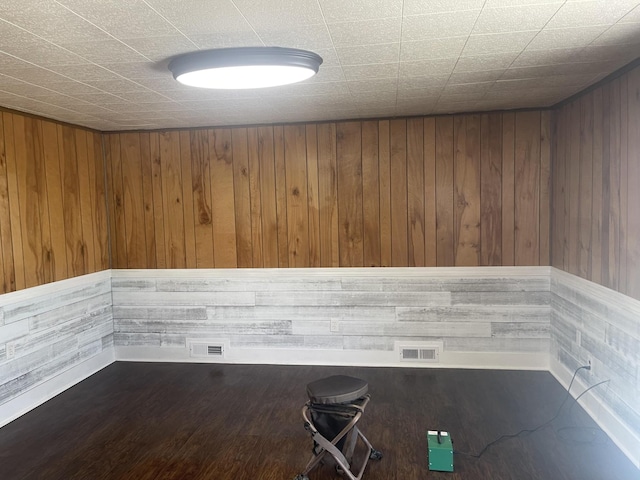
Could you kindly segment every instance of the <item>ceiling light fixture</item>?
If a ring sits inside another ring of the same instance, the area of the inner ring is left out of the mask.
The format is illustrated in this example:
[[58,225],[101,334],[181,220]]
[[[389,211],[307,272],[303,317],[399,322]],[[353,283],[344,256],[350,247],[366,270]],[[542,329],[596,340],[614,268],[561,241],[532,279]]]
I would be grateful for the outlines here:
[[198,51],[181,55],[172,60],[168,67],[177,81],[189,86],[219,89],[243,89],[260,88],[291,84],[305,80],[316,74],[323,61],[321,57],[313,52],[291,48],[271,47],[240,47]]

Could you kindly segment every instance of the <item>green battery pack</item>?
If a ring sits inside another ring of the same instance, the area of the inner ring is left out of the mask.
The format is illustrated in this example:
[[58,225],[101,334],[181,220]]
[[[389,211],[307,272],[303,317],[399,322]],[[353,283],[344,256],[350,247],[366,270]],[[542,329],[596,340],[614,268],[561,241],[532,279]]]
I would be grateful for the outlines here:
[[453,447],[451,437],[448,432],[430,430],[427,432],[428,450],[429,470],[434,471],[438,471],[453,472]]

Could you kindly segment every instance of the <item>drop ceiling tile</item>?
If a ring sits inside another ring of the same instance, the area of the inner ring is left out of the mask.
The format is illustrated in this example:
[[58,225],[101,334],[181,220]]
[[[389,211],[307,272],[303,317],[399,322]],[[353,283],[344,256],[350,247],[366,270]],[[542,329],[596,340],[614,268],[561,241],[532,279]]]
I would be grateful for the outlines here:
[[492,81],[493,82],[483,82],[463,84],[452,84],[448,83],[442,91],[442,95],[459,94],[480,94],[485,92],[496,83]]
[[149,91],[147,88],[133,81],[123,78],[124,79],[112,80],[87,80],[85,83],[90,86],[103,92],[115,94],[124,98],[124,94],[137,93],[145,93]]
[[481,34],[538,30],[544,27],[559,8],[560,4],[543,4],[539,5],[523,5],[492,8],[485,7],[480,14],[473,29],[473,34]]
[[252,28],[249,23],[231,0],[216,0],[215,2],[208,0],[177,1],[173,0],[144,0],[147,4],[181,32],[188,35],[193,34],[209,34],[216,32],[223,34],[234,32],[251,32]]
[[481,10],[469,10],[471,11],[452,12],[423,15],[408,16],[404,18],[402,28],[402,41],[412,41],[433,38],[462,36],[466,36],[470,34]]
[[611,45],[640,44],[640,24],[630,23],[619,23],[612,26],[595,39],[593,41],[590,45]]
[[346,22],[329,24],[328,27],[334,45],[338,47],[359,45],[376,44],[399,43],[402,21],[402,17],[392,17],[379,19],[367,20],[356,22]]
[[152,61],[162,61],[167,60],[174,56],[181,54],[198,50],[197,46],[191,41],[185,37],[180,35],[172,36],[159,36],[136,38],[130,38],[120,39],[123,43],[146,58]]
[[528,45],[537,33],[533,31],[516,32],[492,34],[473,35],[469,36],[461,55],[467,57],[477,55],[494,54],[508,52],[520,52]]
[[256,30],[273,25],[288,25],[295,28],[300,26],[324,23],[322,12],[318,4],[317,0],[279,0],[275,2],[271,0],[234,0],[233,2],[247,20]]
[[452,84],[463,84],[481,82],[494,81],[500,78],[505,73],[506,69],[498,69],[500,70],[495,70],[471,72],[456,72],[452,73],[448,83]]
[[505,72],[501,79],[514,79],[523,78],[542,77],[552,75],[563,75],[574,74],[591,73],[595,74],[607,71],[611,72],[614,68],[612,62],[585,62],[583,63],[560,64],[510,68]]
[[57,65],[49,66],[48,69],[66,77],[70,77],[69,80],[83,81],[92,80],[116,80],[122,77],[101,66],[91,63],[83,63],[85,64],[61,65]]
[[541,50],[567,48],[586,46],[601,35],[608,27],[603,25],[595,26],[571,28],[560,28],[562,29],[547,28],[539,32],[537,36],[532,40],[528,47],[531,50]]
[[398,80],[398,92],[401,92],[414,89],[431,89],[439,87],[443,88],[446,84],[450,76],[435,75],[437,76],[423,76],[400,78]]
[[357,21],[380,18],[395,17],[401,16],[402,10],[402,0],[352,0],[348,1],[340,0],[318,0],[325,19],[327,23],[336,23],[348,21]]
[[495,54],[464,57],[459,58],[454,70],[456,72],[465,72],[482,71],[502,69],[508,68],[518,56],[518,52],[512,52],[510,53],[501,53]]
[[41,65],[64,64],[82,63],[86,61],[72,52],[46,41],[39,37],[12,25],[0,21],[0,51],[7,55],[11,55],[22,60]]
[[397,97],[399,106],[403,101],[402,105],[407,105],[411,99],[417,101],[421,101],[425,100],[430,101],[434,101],[438,99],[444,87],[440,86],[438,87],[423,88],[405,89],[398,92]]
[[333,44],[327,28],[326,24],[303,25],[290,25],[277,24],[256,29],[256,32],[266,46],[273,46],[314,50],[318,48],[331,48]]
[[148,60],[143,56],[123,43],[115,39],[109,39],[101,41],[89,41],[80,43],[66,44],[62,44],[61,46],[85,59],[85,60],[99,64],[121,62],[132,62]]
[[432,13],[437,13],[458,11],[471,10],[481,10],[486,0],[458,0],[454,1],[448,0],[430,0],[426,2],[423,0],[405,0],[404,3],[403,12],[405,16]]
[[484,7],[487,8],[503,7],[516,6],[539,5],[548,4],[556,4],[556,5],[565,3],[565,0],[486,0]]
[[346,81],[345,74],[344,76],[343,68],[339,66],[327,66],[323,64],[316,75],[305,82],[312,83],[334,82],[339,81]]
[[523,51],[513,63],[512,67],[538,66],[543,65],[564,64],[578,61],[577,56],[582,50],[582,48],[564,48],[562,49],[534,50],[530,49]]
[[147,79],[156,77],[165,78],[172,78],[172,75],[167,66],[169,62],[118,62],[110,63],[106,62],[99,65],[120,76],[135,80],[139,78],[147,78]]
[[29,67],[17,68],[9,68],[3,69],[2,73],[7,76],[15,79],[24,81],[35,85],[48,86],[48,84],[55,82],[61,82],[70,80],[70,79],[53,71],[35,66],[27,66]]
[[464,36],[458,37],[450,37],[438,38],[414,41],[406,41],[402,42],[401,46],[400,61],[413,61],[425,59],[444,58],[453,58],[459,56],[469,37]]
[[3,10],[0,17],[15,26],[19,27],[40,37],[58,44],[63,43],[73,43],[87,41],[105,36],[105,33],[95,26],[75,14],[56,2],[50,1],[31,2],[27,1],[25,7],[12,10]]
[[115,104],[124,102],[124,99],[111,94],[101,92],[99,93],[72,93],[74,92],[68,94],[82,101],[98,105]]
[[623,17],[619,22],[622,23],[640,23],[640,5],[639,5],[632,10]]
[[139,103],[159,103],[170,102],[171,100],[162,94],[150,91],[140,91],[138,92],[130,92],[118,93],[118,96],[128,101]]
[[634,1],[616,0],[598,0],[595,1],[566,2],[548,23],[547,28],[567,28],[579,26],[598,25],[612,25],[622,18],[634,8],[638,3]]
[[427,76],[446,75],[450,75],[454,68],[458,60],[457,58],[446,58],[444,59],[433,59],[410,62],[401,62],[400,64],[399,77]]
[[388,94],[390,93],[395,95],[397,88],[397,78],[386,78],[384,79],[375,79],[364,81],[365,80],[355,81],[347,81],[350,93],[359,92],[374,92]]
[[361,80],[365,81],[373,79],[388,78],[396,79],[398,75],[399,65],[398,63],[391,63],[387,64],[354,65],[348,65],[343,67],[345,78],[349,81]]
[[397,43],[393,44],[386,44],[348,47],[338,47],[335,49],[338,55],[340,62],[343,66],[348,65],[381,64],[397,62],[399,58],[400,44]]
[[[179,31],[142,0],[127,0],[127,2],[121,2],[86,0],[57,0],[55,1],[89,22],[112,35],[118,38],[134,38],[149,35],[156,36],[175,35]],[[66,42],[73,42],[72,39]]]
[[47,87],[52,90],[66,95],[83,94],[91,94],[100,93],[100,91],[94,87],[82,82],[70,81],[66,81],[64,82],[53,82],[48,84]]
[[581,50],[576,56],[576,62],[620,62],[627,63],[638,58],[640,51],[640,45],[636,44],[631,45],[590,45]]
[[208,49],[234,47],[257,46],[264,46],[264,42],[260,38],[255,31],[248,29],[245,31],[231,31],[227,32],[219,31],[213,31],[207,34],[190,34],[186,36],[200,49]]

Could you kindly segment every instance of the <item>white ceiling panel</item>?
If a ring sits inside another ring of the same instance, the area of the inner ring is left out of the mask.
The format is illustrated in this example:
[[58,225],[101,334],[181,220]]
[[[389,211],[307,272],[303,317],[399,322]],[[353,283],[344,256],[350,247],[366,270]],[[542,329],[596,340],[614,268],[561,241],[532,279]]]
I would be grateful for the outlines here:
[[[0,5],[0,106],[103,130],[150,129],[429,114],[547,106],[572,95],[637,58],[640,51],[640,0],[180,0],[1,0]],[[175,82],[166,65],[174,55],[201,49],[263,45],[300,48],[317,52],[324,60],[317,75],[304,83],[266,90],[218,91],[189,88]]]

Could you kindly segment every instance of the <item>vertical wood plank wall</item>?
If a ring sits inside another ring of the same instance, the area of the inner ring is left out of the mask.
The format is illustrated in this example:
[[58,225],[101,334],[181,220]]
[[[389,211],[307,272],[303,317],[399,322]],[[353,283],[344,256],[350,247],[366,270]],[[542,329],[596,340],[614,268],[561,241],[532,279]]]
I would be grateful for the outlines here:
[[105,134],[112,249],[114,268],[177,268],[419,266],[549,265],[550,111],[528,111],[401,119],[258,127]]
[[551,237],[552,266],[615,290],[636,299],[640,298],[640,68],[636,68],[622,76],[566,104],[554,112],[555,141],[552,174],[553,179]]
[[[0,112],[0,294],[99,271],[109,268],[109,256],[104,163],[101,134],[41,119],[9,112]],[[135,209],[138,205],[128,200],[127,208]],[[142,194],[138,191],[138,202],[142,202]]]

